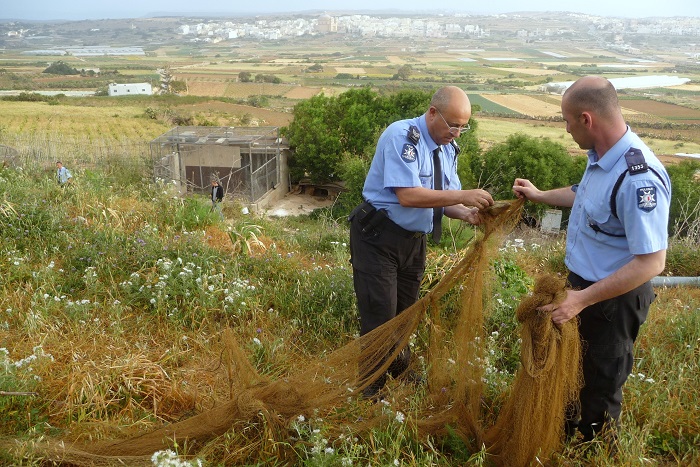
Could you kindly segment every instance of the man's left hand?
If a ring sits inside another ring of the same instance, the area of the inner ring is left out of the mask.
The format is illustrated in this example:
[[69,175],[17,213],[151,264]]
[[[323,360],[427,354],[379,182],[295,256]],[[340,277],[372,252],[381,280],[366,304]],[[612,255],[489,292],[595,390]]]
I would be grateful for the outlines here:
[[480,215],[479,214],[479,209],[477,208],[471,208],[470,207],[469,212],[465,213],[464,220],[468,222],[473,225],[479,225],[482,223],[482,219]]
[[565,323],[573,318],[581,312],[587,305],[583,302],[584,292],[570,289],[568,288],[566,298],[560,304],[550,304],[539,307],[538,310],[547,312],[551,312],[551,319],[555,324],[560,325]]

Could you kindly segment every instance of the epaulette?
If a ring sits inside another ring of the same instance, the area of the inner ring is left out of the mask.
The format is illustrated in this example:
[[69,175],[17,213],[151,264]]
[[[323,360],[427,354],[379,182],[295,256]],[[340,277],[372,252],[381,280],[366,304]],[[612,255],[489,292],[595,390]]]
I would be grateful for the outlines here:
[[610,200],[610,208],[612,215],[618,219],[616,201],[616,197],[620,187],[627,173],[634,175],[648,172],[649,170],[657,176],[664,187],[668,190],[668,188],[662,176],[653,168],[648,166],[641,150],[631,147],[625,155],[625,160],[628,168],[619,176],[612,190]]
[[631,147],[624,156],[626,161],[629,173],[633,175],[640,173],[647,172],[649,168],[644,158],[642,151],[636,148]]
[[461,149],[460,147],[455,140],[452,140],[450,143],[454,149],[455,155],[455,157],[459,155],[461,151]]
[[415,145],[417,145],[420,139],[420,131],[417,126],[413,125],[411,125],[408,130],[407,135],[408,139]]

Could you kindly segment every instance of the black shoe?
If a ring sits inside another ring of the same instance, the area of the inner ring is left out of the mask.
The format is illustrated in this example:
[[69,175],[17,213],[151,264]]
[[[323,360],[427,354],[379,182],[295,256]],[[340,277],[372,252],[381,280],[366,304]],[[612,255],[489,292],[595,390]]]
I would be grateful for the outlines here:
[[385,381],[376,381],[372,383],[362,390],[362,397],[375,403],[383,399],[381,392]]

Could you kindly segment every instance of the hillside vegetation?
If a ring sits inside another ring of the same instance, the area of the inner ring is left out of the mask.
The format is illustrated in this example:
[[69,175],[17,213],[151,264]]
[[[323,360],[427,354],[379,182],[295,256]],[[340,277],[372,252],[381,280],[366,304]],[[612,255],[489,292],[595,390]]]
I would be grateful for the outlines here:
[[[219,223],[203,196],[176,197],[167,184],[151,182],[145,164],[137,159],[102,161],[99,168],[70,167],[76,180],[70,187],[58,188],[49,171],[37,163],[0,170],[0,389],[2,464],[44,465],[32,444],[40,439],[82,440],[126,437],[189,417],[230,396],[226,367],[220,363],[222,331],[232,329],[259,373],[275,379],[297,371],[307,362],[354,339],[359,331],[348,258],[346,223],[323,210],[311,216],[274,220],[242,214],[236,201],[225,202],[226,223]],[[700,461],[697,382],[700,378],[700,291],[696,288],[662,289],[638,341],[635,371],[626,386],[619,454],[610,461],[604,448],[583,452],[569,445],[556,455],[555,464],[632,465],[647,463],[691,465]],[[294,465],[489,465],[488,456],[451,435],[438,439],[423,439],[413,430],[408,409],[403,420],[394,413],[390,396],[384,429],[332,437],[321,413],[300,414],[287,439],[241,450],[255,433],[266,433],[264,417],[244,430],[233,429],[194,451],[187,446],[171,447],[179,455],[189,454],[211,465],[246,464],[275,464],[282,449]],[[517,230],[492,260],[495,290],[484,305],[491,311],[485,329],[487,395],[484,418],[495,415],[519,365],[519,338],[512,310],[541,272],[563,272],[563,237],[542,237],[537,231]],[[453,265],[472,233],[449,224],[445,248],[431,249],[425,284],[426,290]],[[427,364],[425,329],[420,328],[413,343],[416,356]],[[389,389],[410,398],[399,405],[408,408],[421,391],[406,393],[393,381]],[[348,409],[368,403],[361,400],[347,400]]]

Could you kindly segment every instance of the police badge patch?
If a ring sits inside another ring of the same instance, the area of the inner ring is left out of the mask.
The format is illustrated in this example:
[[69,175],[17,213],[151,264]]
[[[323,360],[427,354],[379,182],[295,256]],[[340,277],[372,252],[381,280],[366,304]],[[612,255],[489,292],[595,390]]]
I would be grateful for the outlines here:
[[656,195],[656,191],[655,187],[644,187],[637,189],[638,200],[638,208],[646,212],[650,212],[657,206]]
[[401,158],[407,163],[411,163],[416,161],[417,151],[414,145],[407,143],[405,143],[402,150],[401,154]]

